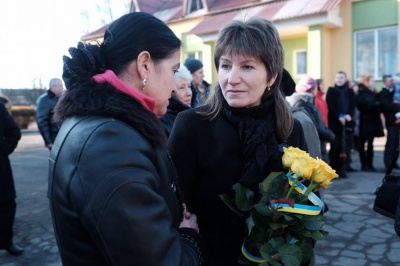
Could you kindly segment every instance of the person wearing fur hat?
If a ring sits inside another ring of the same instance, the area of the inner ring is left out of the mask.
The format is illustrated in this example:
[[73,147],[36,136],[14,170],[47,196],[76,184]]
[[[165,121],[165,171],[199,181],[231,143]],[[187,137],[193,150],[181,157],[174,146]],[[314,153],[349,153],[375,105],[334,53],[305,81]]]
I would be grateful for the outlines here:
[[190,72],[192,75],[191,89],[192,91],[192,107],[196,107],[204,104],[208,96],[209,92],[210,84],[204,80],[204,74],[203,65],[201,61],[197,59],[193,58],[187,58],[184,63],[184,64]]
[[291,96],[286,98],[290,105],[294,107],[298,107],[303,108],[310,117],[314,124],[317,130],[320,139],[321,157],[325,162],[329,162],[328,154],[325,147],[325,150],[324,148],[326,140],[330,142],[335,139],[335,135],[331,129],[330,129],[324,124],[322,116],[320,112],[314,103],[317,92],[317,82],[313,78],[309,77],[303,77],[296,86],[295,91]]

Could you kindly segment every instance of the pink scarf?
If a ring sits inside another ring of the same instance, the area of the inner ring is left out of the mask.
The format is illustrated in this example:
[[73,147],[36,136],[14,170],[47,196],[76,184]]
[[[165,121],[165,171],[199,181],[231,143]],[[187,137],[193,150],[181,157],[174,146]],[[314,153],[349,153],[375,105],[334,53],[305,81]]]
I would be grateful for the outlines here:
[[104,73],[95,75],[91,78],[97,83],[107,83],[111,85],[118,90],[128,95],[137,100],[147,109],[152,112],[153,112],[155,105],[155,101],[152,97],[147,96],[140,92],[126,85],[123,81],[118,78],[112,70],[106,70]]

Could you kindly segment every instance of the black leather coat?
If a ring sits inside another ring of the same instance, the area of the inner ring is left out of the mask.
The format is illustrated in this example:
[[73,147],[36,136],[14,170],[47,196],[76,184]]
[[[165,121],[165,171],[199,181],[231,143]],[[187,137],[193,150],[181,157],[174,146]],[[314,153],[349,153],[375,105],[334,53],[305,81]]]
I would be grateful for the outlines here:
[[14,121],[12,117],[8,112],[4,104],[0,100],[0,202],[14,199],[16,195],[12,172],[10,162],[8,156],[13,152],[17,145],[21,137],[21,133],[20,130]]
[[[109,91],[113,89],[101,88],[91,94],[83,95],[86,101],[102,102],[106,108],[102,108],[103,116],[83,116],[73,115],[65,119],[50,154],[49,179],[49,194],[53,223],[63,265],[198,265],[201,260],[198,242],[198,234],[192,229],[178,229],[182,216],[181,202],[177,195],[175,181],[175,169],[165,149],[158,148],[135,127],[133,121],[139,122],[147,118],[150,124],[149,111],[134,108],[140,105],[130,97]],[[61,100],[60,113],[84,113],[84,110],[76,110],[80,106],[89,106],[76,103],[82,100],[74,96],[72,91],[70,96],[66,95],[65,101]],[[163,130],[160,122],[160,127],[152,130]],[[111,113],[120,120],[112,118]],[[75,110],[67,110],[74,106]],[[137,118],[141,112],[143,117]],[[78,105],[69,105],[74,102]]]

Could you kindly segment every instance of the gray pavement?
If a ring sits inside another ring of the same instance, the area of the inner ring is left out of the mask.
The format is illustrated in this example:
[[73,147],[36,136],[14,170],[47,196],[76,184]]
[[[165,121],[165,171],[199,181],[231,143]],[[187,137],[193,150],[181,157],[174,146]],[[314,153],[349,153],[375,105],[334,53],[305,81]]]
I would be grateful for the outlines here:
[[[400,240],[395,233],[392,220],[375,213],[372,209],[375,188],[381,183],[384,172],[382,153],[385,138],[375,140],[375,154],[374,165],[378,169],[378,173],[362,172],[350,172],[348,178],[335,180],[334,182],[324,194],[330,209],[326,214],[327,222],[325,228],[330,234],[326,239],[318,241],[316,247],[316,265],[336,265],[353,266],[366,265],[371,266],[386,265],[400,265]],[[48,150],[44,146],[42,140],[38,132],[34,130],[25,130],[16,151],[10,156],[12,164],[17,193],[17,210],[16,219],[14,224],[15,242],[25,247],[25,251],[21,256],[15,257],[0,249],[0,265],[9,266],[30,265],[57,266],[61,265],[56,244],[50,214],[47,193]],[[353,152],[352,156],[354,168],[361,169],[357,154]]]

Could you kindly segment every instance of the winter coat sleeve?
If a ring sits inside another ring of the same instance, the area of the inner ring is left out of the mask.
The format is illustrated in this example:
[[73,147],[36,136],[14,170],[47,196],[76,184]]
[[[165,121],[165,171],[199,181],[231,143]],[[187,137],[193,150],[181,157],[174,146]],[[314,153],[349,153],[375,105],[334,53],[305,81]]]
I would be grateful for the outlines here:
[[[82,223],[89,232],[104,256],[108,260],[110,265],[199,265],[201,259],[198,245],[200,236],[192,229],[178,229],[173,224],[173,215],[181,216],[181,212],[173,213],[169,207],[165,198],[160,192],[162,183],[171,182],[170,177],[166,176],[160,176],[155,151],[143,137],[125,125],[114,123],[116,125],[96,129],[86,142],[85,148],[80,156],[80,161],[71,184],[71,199],[73,207],[82,219]],[[97,182],[95,188],[87,189],[92,182],[88,177],[95,179],[99,176],[103,176],[101,182]],[[170,196],[174,193],[170,185],[164,187],[171,189]],[[129,141],[111,141],[116,138]],[[99,155],[93,160],[94,153]],[[180,211],[179,201],[176,202]]]
[[328,116],[332,118],[338,119],[340,114],[339,105],[337,101],[338,101],[339,95],[338,91],[333,87],[330,87],[327,92],[326,97],[326,102],[328,106]]
[[16,124],[12,117],[7,110],[2,102],[0,102],[0,130],[2,126],[2,136],[0,136],[0,151],[7,156],[11,154],[17,146],[18,142],[21,138],[21,134],[20,130]]
[[393,102],[393,98],[388,90],[384,88],[379,94],[380,107],[381,107],[382,112],[387,113],[393,113],[400,112],[400,104],[396,103]]

